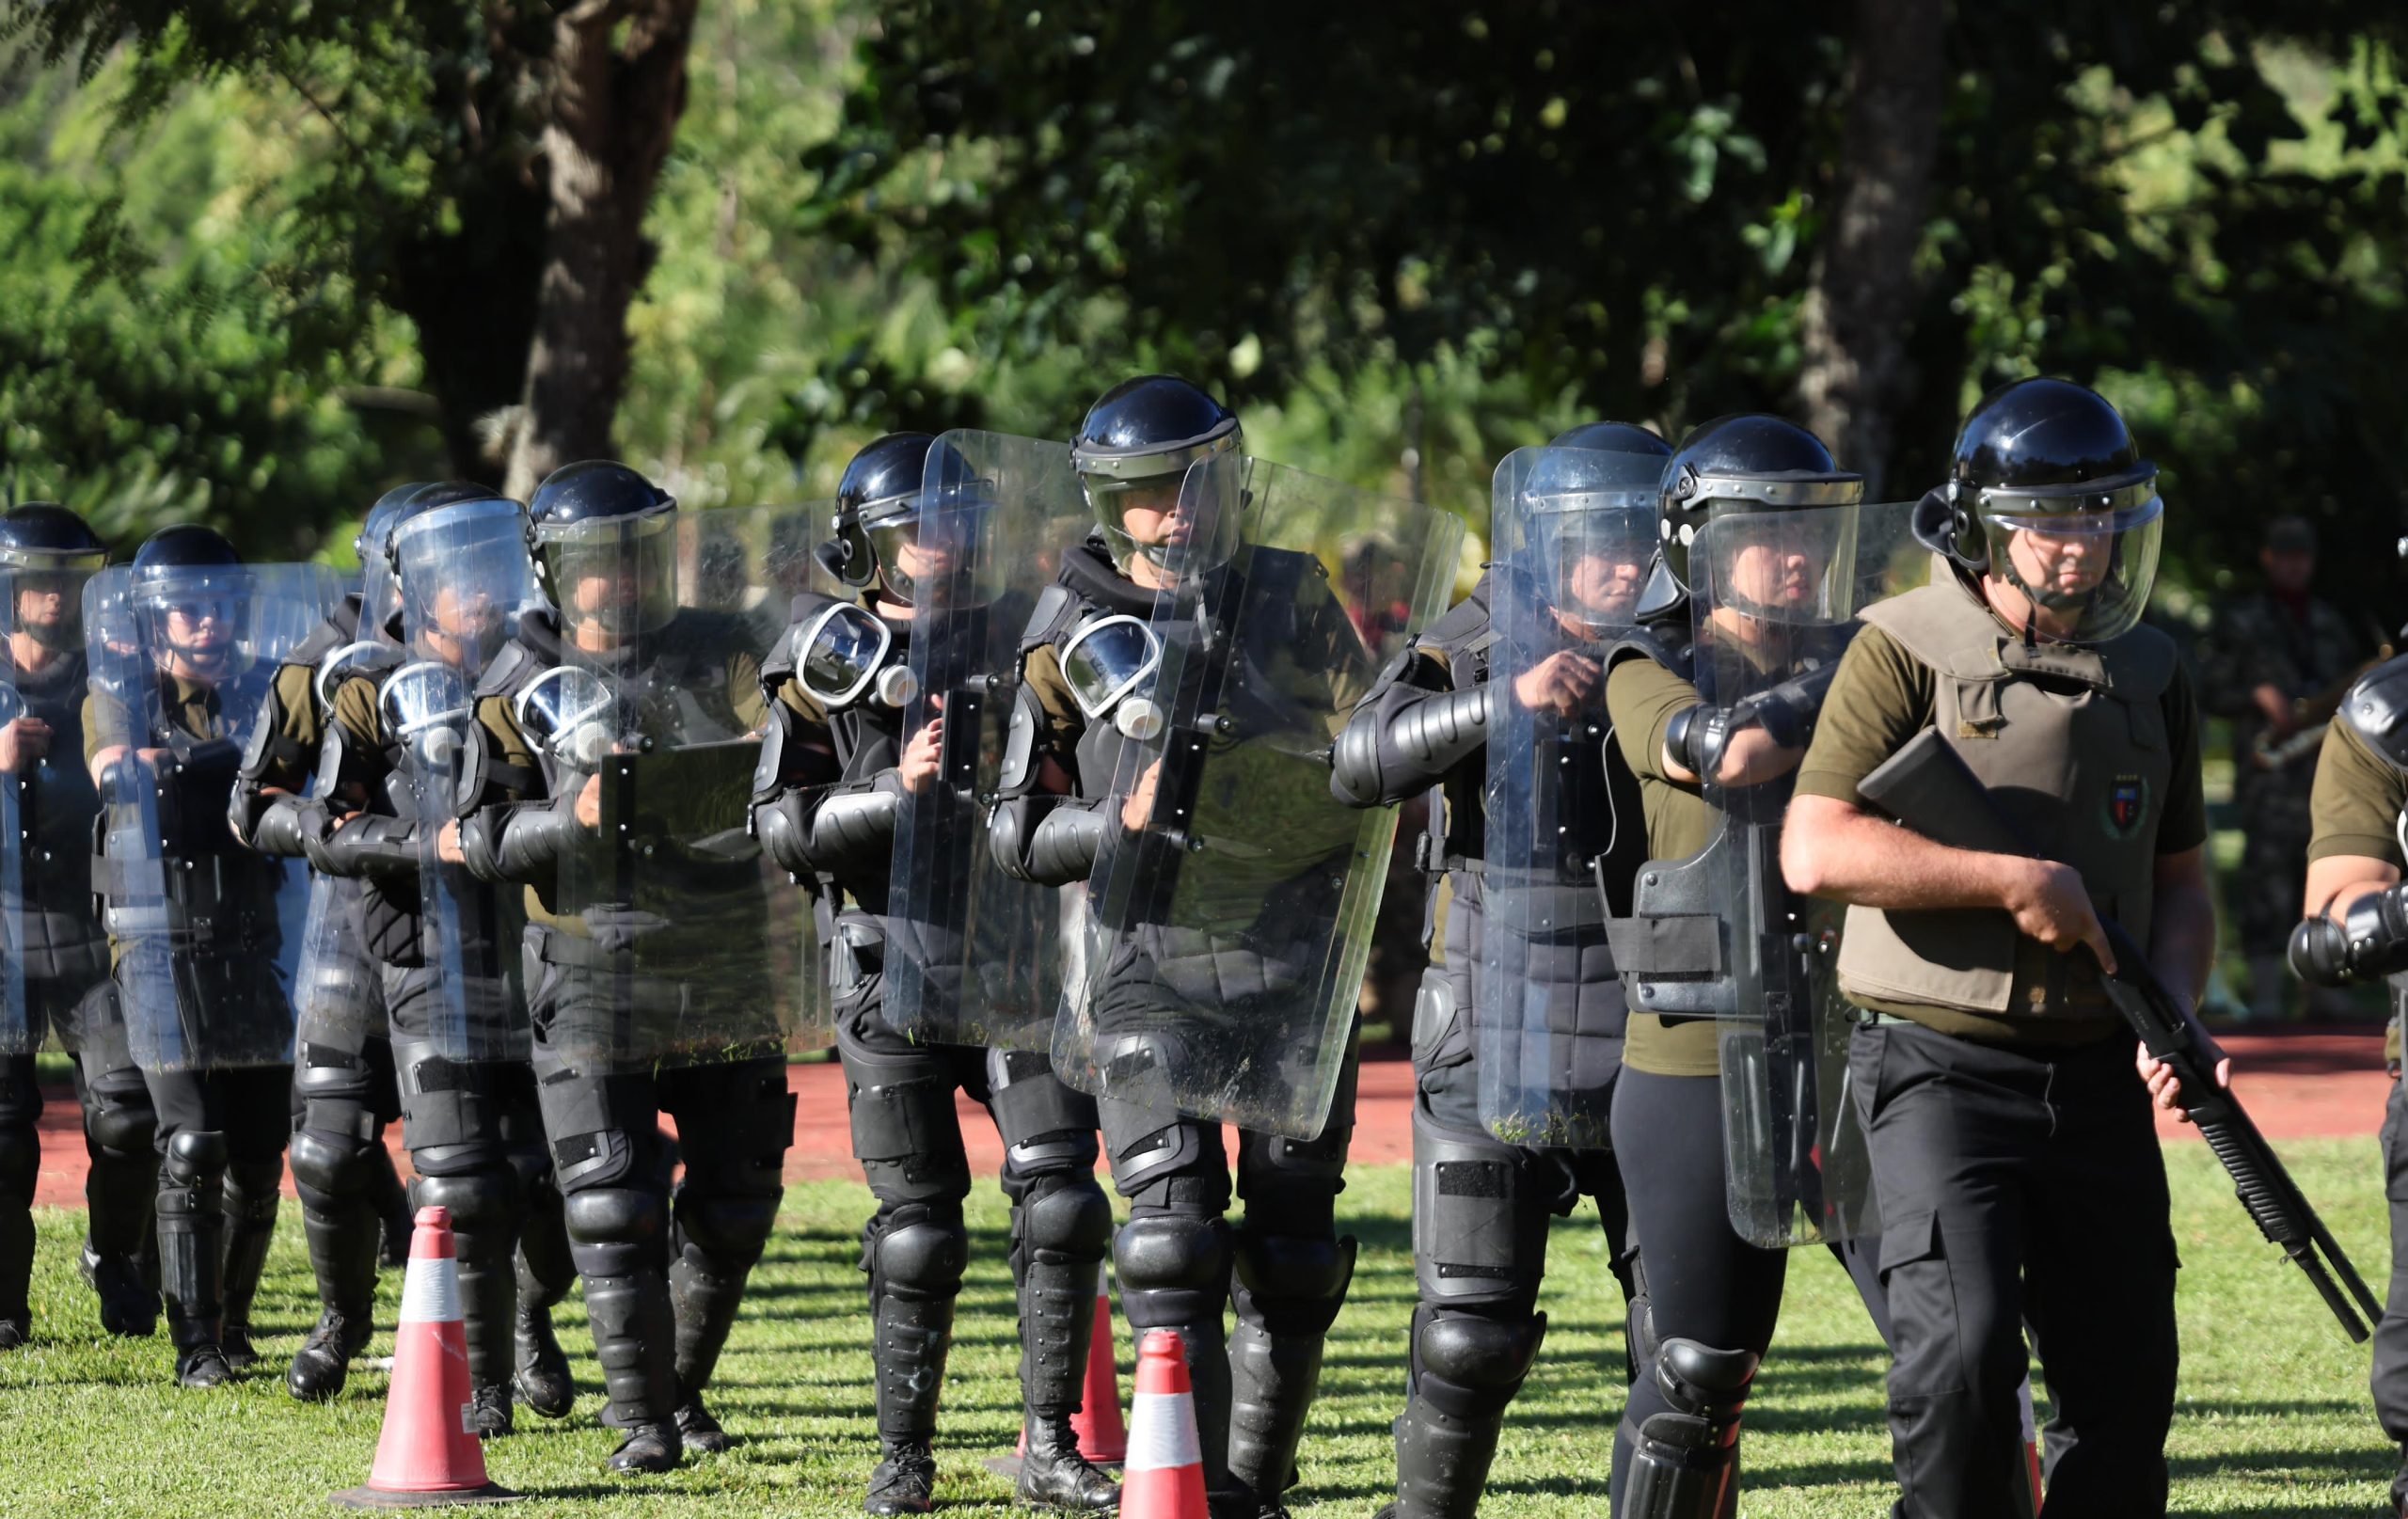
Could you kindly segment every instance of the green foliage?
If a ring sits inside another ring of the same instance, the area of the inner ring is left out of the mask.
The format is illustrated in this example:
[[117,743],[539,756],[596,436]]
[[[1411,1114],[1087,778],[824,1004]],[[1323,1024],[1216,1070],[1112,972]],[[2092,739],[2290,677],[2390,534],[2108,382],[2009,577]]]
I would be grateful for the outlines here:
[[[1234,0],[1217,5],[911,0],[886,6],[837,135],[809,160],[825,178],[804,214],[837,239],[941,281],[984,363],[1077,351],[1094,372],[1170,363],[1249,401],[1279,401],[1316,373],[1418,379],[1434,363],[1674,430],[1722,410],[1783,405],[1802,361],[1798,314],[1832,197],[1847,62],[1847,8],[1751,7],[1743,26],[1727,12],[1552,3],[1478,7],[1404,0],[1378,13]],[[2391,541],[2408,414],[2385,357],[2405,338],[2389,249],[2403,231],[2396,8],[2231,1],[2193,7],[1954,7],[1941,148],[1921,259],[1924,296],[1908,342],[1914,376],[1890,479],[1931,480],[1965,404],[1992,384],[2038,370],[2095,380],[2128,401],[2177,486],[2172,572],[2200,580],[2245,559],[2270,502],[2323,514],[2340,544]],[[2350,599],[2370,605],[2391,586],[2379,555],[2336,565]],[[1526,435],[1516,428],[1472,450],[1492,458]]]
[[16,498],[55,498],[84,512],[125,547],[165,520],[208,519],[260,554],[306,556],[317,550],[322,526],[370,489],[376,463],[368,432],[338,394],[344,381],[406,362],[394,335],[346,280],[298,277],[292,260],[307,230],[290,200],[256,188],[272,177],[279,144],[261,103],[230,83],[197,86],[156,109],[159,131],[127,142],[105,130],[106,101],[128,82],[109,69],[80,93],[58,72],[37,75],[22,92],[0,99],[0,486]]

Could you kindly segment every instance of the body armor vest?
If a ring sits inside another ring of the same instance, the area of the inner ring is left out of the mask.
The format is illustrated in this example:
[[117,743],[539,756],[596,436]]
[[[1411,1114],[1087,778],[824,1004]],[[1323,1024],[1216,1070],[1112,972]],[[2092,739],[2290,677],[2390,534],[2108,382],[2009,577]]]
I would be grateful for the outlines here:
[[[2172,773],[2174,749],[2161,701],[2176,674],[2176,651],[2163,634],[2144,625],[2096,647],[2026,641],[2002,625],[1986,605],[1953,578],[1868,608],[1861,615],[1931,670],[1935,677],[1933,720],[1938,732],[1982,783],[2027,848],[2078,870],[2101,915],[2115,920],[2144,945],[2148,941],[2158,831]],[[2097,1017],[2109,1010],[2096,967],[2086,957],[2058,955],[2018,932],[2009,914],[1994,910],[1886,911],[1849,907],[1837,968],[1842,989],[1864,998],[2014,1018]]]

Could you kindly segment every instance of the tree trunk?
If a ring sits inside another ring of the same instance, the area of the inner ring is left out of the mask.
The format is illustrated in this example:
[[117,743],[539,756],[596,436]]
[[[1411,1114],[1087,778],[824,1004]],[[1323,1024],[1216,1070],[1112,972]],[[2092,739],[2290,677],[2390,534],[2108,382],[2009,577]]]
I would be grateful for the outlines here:
[[1845,123],[1835,211],[1819,253],[1801,314],[1806,356],[1797,389],[1807,424],[1831,446],[1843,466],[1865,474],[1869,498],[1878,494],[1893,451],[1896,416],[1906,381],[1907,326],[1917,302],[1911,269],[1923,230],[1942,101],[1945,0],[1856,0],[1847,116]]
[[504,488],[522,500],[547,474],[566,463],[611,455],[614,415],[626,379],[630,351],[625,314],[649,271],[653,249],[642,231],[645,210],[687,100],[687,57],[699,0],[586,0],[562,11],[556,24],[548,115],[543,137],[550,200],[546,256],[520,418]]

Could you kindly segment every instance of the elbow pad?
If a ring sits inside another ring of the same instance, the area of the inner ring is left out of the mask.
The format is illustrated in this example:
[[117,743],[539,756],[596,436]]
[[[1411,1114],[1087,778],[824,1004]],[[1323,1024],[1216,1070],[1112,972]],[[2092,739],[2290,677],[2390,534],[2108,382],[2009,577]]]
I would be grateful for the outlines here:
[[884,871],[889,862],[901,794],[890,772],[868,783],[829,789],[813,800],[800,789],[789,789],[755,812],[755,828],[772,861],[795,877],[818,876],[847,877]]
[[1399,688],[1410,700],[1358,709],[1333,747],[1331,791],[1339,801],[1363,808],[1392,803],[1434,785],[1485,745],[1497,694],[1493,684],[1483,683],[1466,689],[1431,693]]
[[287,858],[312,858],[329,831],[330,818],[323,803],[311,798],[284,797],[264,799],[266,804],[246,828],[246,798],[239,788],[229,818],[238,834],[258,853]]
[[2304,920],[2294,930],[2288,953],[2292,969],[2306,982],[2332,987],[2408,971],[2408,882],[2366,896],[2339,923],[2322,915]]
[[472,874],[481,879],[499,883],[538,884],[547,882],[579,831],[574,815],[573,796],[538,802],[492,805],[481,808],[461,821],[460,841],[463,857]]
[[1723,757],[1734,724],[1734,710],[1699,704],[1673,715],[1666,728],[1666,745],[1674,759],[1697,776],[1709,781],[1719,774]]
[[1060,886],[1087,879],[1101,850],[1107,818],[1100,803],[1053,796],[1029,796],[1008,799],[996,807],[990,822],[990,852],[998,869],[1007,877],[1038,885]]
[[308,853],[313,866],[325,875],[348,878],[390,877],[413,875],[420,866],[420,847],[416,823],[374,814],[355,816],[316,842]]

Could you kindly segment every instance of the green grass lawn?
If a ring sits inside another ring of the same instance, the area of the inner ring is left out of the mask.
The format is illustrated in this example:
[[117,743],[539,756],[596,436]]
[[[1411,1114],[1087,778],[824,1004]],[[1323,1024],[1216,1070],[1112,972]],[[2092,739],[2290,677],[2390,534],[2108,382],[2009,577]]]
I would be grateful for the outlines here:
[[[335,1405],[302,1408],[283,1394],[280,1369],[314,1312],[297,1221],[289,1206],[259,1313],[268,1362],[240,1386],[207,1395],[167,1386],[166,1341],[106,1341],[70,1260],[81,1216],[45,1211],[35,1286],[36,1344],[0,1359],[0,1512],[9,1515],[318,1513],[325,1493],[364,1481],[376,1436],[385,1376],[362,1372]],[[592,1357],[579,1353],[579,1411],[560,1426],[522,1416],[521,1433],[487,1448],[495,1478],[534,1497],[520,1514],[849,1514],[873,1459],[869,1365],[855,1238],[868,1195],[852,1183],[796,1188],[713,1392],[714,1406],[742,1442],[734,1451],[636,1486],[601,1472],[614,1437],[598,1427]],[[2377,1512],[2393,1461],[2370,1417],[2364,1350],[2347,1344],[2305,1283],[2257,1239],[2203,1146],[2184,1145],[2172,1154],[2183,1273],[2184,1373],[2171,1453],[2177,1512],[2364,1516]],[[1888,1471],[1879,1351],[1841,1273],[1820,1250],[1798,1255],[1782,1335],[1750,1413],[1747,1517],[1873,1515],[1886,1510]],[[1544,1357],[1513,1413],[1483,1512],[1582,1517],[1604,1512],[1611,1427],[1620,1408],[1621,1323],[1593,1212],[1586,1208],[1556,1229]],[[1404,1338],[1413,1295],[1405,1169],[1360,1171],[1341,1202],[1364,1249],[1351,1299],[1335,1333],[1295,1504],[1298,1515],[1370,1517],[1392,1481],[1389,1422],[1402,1400]],[[979,1460],[1008,1449],[1017,1428],[1014,1337],[1002,1197],[988,1180],[973,1199],[974,1261],[963,1299],[940,1445],[945,1508],[1003,1507],[1010,1492]],[[2379,1168],[2371,1141],[2288,1146],[2298,1177],[2380,1290],[2386,1260]],[[561,1321],[573,1353],[584,1349],[583,1317],[572,1299]],[[381,1290],[389,1314],[400,1284],[389,1275]]]

